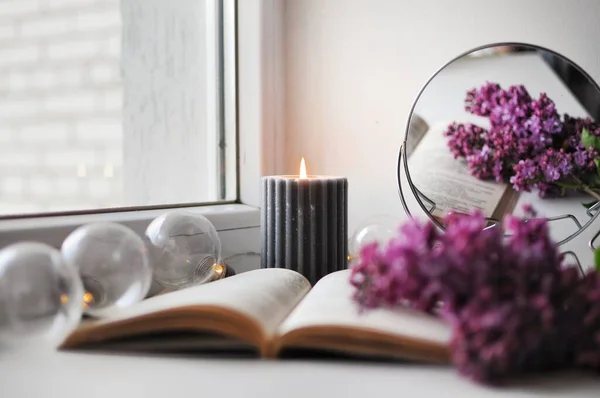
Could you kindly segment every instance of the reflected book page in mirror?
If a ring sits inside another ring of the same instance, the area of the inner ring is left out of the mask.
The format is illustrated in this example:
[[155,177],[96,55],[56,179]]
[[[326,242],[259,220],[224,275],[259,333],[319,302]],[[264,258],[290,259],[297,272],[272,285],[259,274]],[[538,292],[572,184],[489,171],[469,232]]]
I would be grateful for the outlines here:
[[[501,221],[505,215],[512,211],[518,198],[518,194],[507,184],[481,180],[471,175],[470,169],[464,160],[456,159],[448,147],[443,132],[450,123],[439,122],[429,127],[427,122],[417,115],[411,117],[407,145],[408,167],[412,182],[418,190],[435,204],[431,215],[439,220],[449,212],[470,213],[478,209],[486,217]],[[432,205],[424,201],[426,208],[431,209]]]

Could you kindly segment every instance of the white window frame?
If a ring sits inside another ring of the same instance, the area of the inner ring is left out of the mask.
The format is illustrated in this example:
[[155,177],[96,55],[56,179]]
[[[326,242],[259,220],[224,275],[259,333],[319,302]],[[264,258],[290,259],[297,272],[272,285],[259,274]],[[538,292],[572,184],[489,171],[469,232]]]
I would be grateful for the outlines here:
[[[186,210],[206,216],[215,226],[220,235],[224,258],[254,254],[241,262],[230,261],[237,273],[260,267],[260,176],[281,173],[283,165],[284,138],[283,103],[284,98],[283,85],[283,26],[284,0],[238,0],[237,5],[237,52],[237,117],[238,139],[238,201],[234,204],[182,207]],[[68,234],[80,226],[95,222],[117,222],[129,227],[141,236],[150,222],[170,208],[126,211],[100,211],[95,213],[16,218],[0,220],[0,248],[21,241],[36,241],[59,247]]]

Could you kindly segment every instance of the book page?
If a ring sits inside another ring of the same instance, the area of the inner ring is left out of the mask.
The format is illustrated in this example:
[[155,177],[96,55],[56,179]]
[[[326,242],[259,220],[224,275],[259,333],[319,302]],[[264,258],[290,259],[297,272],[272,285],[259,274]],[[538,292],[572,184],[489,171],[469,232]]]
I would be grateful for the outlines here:
[[486,217],[492,217],[503,196],[507,191],[509,185],[490,181],[483,181],[471,175],[469,168],[464,159],[455,159],[447,144],[447,138],[443,136],[443,132],[448,123],[437,123],[430,128],[417,145],[408,159],[409,169],[412,181],[419,190],[437,205],[432,214],[437,217],[444,217],[449,211],[469,213],[476,209],[481,210]]
[[407,157],[411,157],[412,153],[429,129],[429,127],[425,120],[415,113],[413,113],[410,118],[408,131],[408,135],[406,138],[406,151]]
[[363,329],[374,330],[405,338],[410,338],[441,345],[445,345],[449,343],[451,332],[450,327],[434,316],[418,311],[406,308],[379,308],[360,312],[359,307],[352,299],[354,288],[349,281],[351,270],[343,270],[328,275],[320,280],[277,330],[279,336],[300,328],[318,326],[340,326],[355,329]]
[[129,307],[116,310],[101,321],[92,321],[104,324],[165,311],[179,307],[196,306],[217,306],[237,311],[258,322],[262,327],[267,336],[272,335],[278,326],[310,289],[310,284],[307,279],[295,271],[284,269],[258,269],[213,282],[159,295],[142,301]]

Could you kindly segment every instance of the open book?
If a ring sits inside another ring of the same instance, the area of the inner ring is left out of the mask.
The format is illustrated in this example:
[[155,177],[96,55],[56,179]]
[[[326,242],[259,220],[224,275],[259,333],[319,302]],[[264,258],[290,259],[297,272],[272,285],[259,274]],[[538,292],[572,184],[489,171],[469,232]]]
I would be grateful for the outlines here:
[[411,180],[420,192],[436,206],[421,197],[421,199],[434,217],[442,218],[449,212],[470,213],[477,209],[481,211],[485,216],[499,221],[508,213],[512,211],[518,199],[518,195],[510,185],[491,181],[484,181],[471,175],[469,168],[464,159],[455,159],[447,145],[447,138],[442,135],[449,123],[440,122],[430,127],[420,116],[412,114],[410,124],[409,135],[406,145],[408,164]]
[[99,349],[156,352],[238,353],[272,358],[307,354],[312,356],[321,354],[376,359],[401,359],[440,363],[449,363],[448,343],[450,338],[450,328],[436,317],[409,309],[376,309],[362,312],[352,299],[353,289],[349,282],[349,270],[335,272],[323,278],[312,288],[307,280],[295,271],[283,269],[258,269],[214,282],[156,296],[116,312],[105,319],[86,321],[63,342],[61,349]]

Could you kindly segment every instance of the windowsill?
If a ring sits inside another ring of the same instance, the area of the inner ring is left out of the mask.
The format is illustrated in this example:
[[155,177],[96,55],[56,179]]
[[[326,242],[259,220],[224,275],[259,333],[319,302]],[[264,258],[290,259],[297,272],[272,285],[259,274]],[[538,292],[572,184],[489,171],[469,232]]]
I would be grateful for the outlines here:
[[[39,241],[58,247],[70,232],[82,225],[99,222],[118,222],[132,229],[141,236],[151,221],[160,215],[177,209],[153,209],[135,211],[58,216],[54,216],[6,220],[0,221],[0,240],[2,246],[19,241]],[[221,205],[186,207],[178,209],[203,215],[209,219],[220,233],[233,230],[244,229],[260,228],[260,209],[242,204],[225,204]]]

